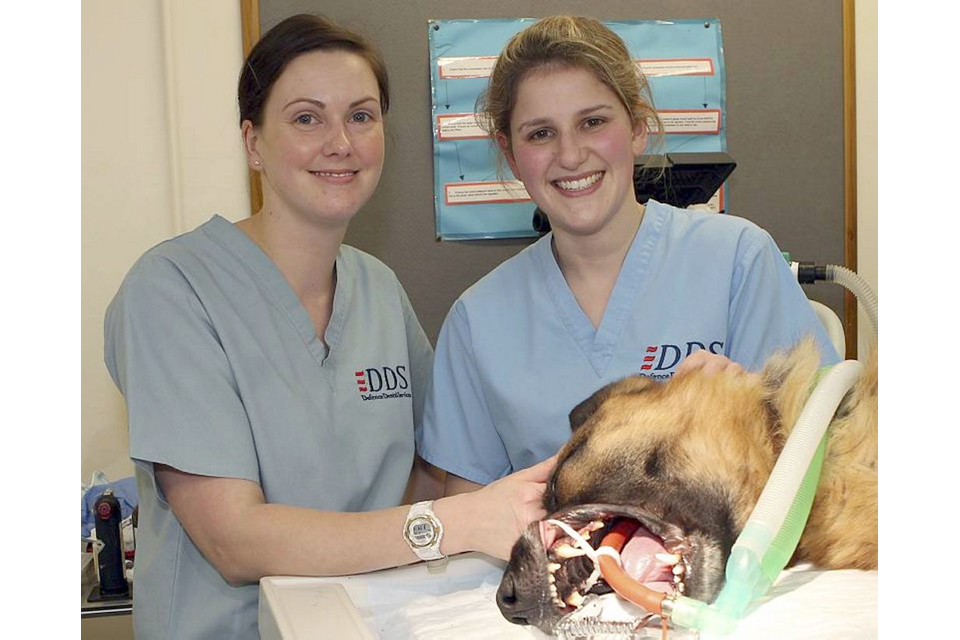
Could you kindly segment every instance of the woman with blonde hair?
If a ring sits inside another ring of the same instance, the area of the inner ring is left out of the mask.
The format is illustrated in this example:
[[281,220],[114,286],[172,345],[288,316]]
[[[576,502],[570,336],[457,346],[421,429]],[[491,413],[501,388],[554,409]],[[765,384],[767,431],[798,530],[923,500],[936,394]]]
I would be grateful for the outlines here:
[[508,166],[549,220],[552,231],[481,279],[458,298],[445,320],[438,341],[434,367],[434,385],[427,402],[424,430],[418,434],[418,452],[424,459],[456,476],[447,482],[450,490],[472,489],[552,456],[571,434],[567,415],[577,404],[608,383],[635,373],[663,379],[703,366],[707,371],[755,369],[772,353],[813,334],[827,364],[839,360],[772,238],[755,224],[733,216],[687,211],[651,200],[640,204],[633,189],[634,159],[645,151],[652,135],[662,132],[646,81],[622,40],[600,21],[585,17],[557,16],[542,19],[514,36],[498,58],[483,100],[485,118]]

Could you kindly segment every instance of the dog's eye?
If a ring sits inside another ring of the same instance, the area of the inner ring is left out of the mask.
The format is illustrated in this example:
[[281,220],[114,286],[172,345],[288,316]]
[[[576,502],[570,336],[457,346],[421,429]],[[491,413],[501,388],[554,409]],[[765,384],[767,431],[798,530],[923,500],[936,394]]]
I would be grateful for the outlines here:
[[661,446],[658,446],[648,455],[645,464],[645,472],[648,477],[658,477],[663,471],[663,450]]
[[556,493],[556,488],[557,470],[554,471],[549,478],[543,496],[544,509],[549,513],[555,512],[558,508]]

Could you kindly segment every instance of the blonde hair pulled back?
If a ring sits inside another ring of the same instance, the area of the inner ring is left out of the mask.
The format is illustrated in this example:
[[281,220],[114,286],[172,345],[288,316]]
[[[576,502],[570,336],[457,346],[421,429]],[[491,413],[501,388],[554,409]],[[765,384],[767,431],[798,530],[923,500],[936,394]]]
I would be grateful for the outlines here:
[[632,58],[623,40],[609,28],[594,18],[579,16],[558,15],[541,19],[513,36],[501,53],[494,67],[487,90],[478,98],[478,111],[482,116],[481,123],[491,136],[502,135],[510,143],[510,120],[515,104],[519,83],[531,72],[550,66],[584,68],[590,71],[616,95],[625,108],[634,126],[642,124],[647,132],[662,136],[663,126],[654,107],[647,79]]

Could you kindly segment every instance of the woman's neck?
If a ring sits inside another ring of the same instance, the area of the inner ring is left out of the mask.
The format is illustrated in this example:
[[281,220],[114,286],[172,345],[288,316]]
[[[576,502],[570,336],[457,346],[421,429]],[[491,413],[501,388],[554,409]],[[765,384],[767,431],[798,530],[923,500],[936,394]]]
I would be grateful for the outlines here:
[[554,232],[552,248],[555,258],[567,284],[582,310],[595,328],[599,328],[608,302],[619,275],[621,268],[643,218],[645,206],[637,203],[637,215],[622,215],[598,233],[588,236],[577,236]]
[[645,206],[637,202],[635,215],[619,215],[607,226],[595,234],[583,236],[554,232],[553,243],[553,251],[563,275],[569,282],[571,278],[609,276],[616,278],[643,218]]
[[271,212],[266,206],[248,219],[238,222],[237,226],[261,248],[275,264],[299,297],[314,297],[325,292],[332,292],[335,260],[346,232],[346,226],[333,228],[304,223],[291,215]]

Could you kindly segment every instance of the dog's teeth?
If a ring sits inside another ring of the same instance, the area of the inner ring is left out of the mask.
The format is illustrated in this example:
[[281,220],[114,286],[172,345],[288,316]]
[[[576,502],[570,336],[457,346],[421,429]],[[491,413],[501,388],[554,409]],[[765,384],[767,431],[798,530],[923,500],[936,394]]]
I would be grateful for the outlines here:
[[565,604],[560,600],[558,596],[553,596],[552,599],[554,603],[558,608],[562,610],[566,608]]
[[566,603],[572,607],[579,608],[582,604],[585,598],[577,591],[573,591],[566,599]]
[[665,564],[670,566],[677,565],[680,561],[680,557],[678,554],[664,553],[655,553],[655,558],[659,560]]
[[679,593],[684,593],[685,589],[685,583],[681,581],[677,583],[676,588]]
[[547,567],[550,574],[554,573],[560,569],[562,564],[550,562],[552,563],[548,563]]
[[556,579],[554,575],[551,573],[549,573],[548,576],[548,581],[551,585],[555,583]]
[[673,580],[674,584],[678,584],[682,582],[682,578],[681,575],[675,574],[673,578]]
[[675,566],[674,564],[672,571],[675,576],[678,576],[683,574],[685,570],[685,569],[683,564],[676,564]]
[[680,537],[672,536],[664,539],[664,545],[668,552],[682,555],[688,551],[689,549],[685,539]]
[[572,545],[564,543],[553,549],[553,553],[557,556],[561,558],[567,559],[586,555],[586,552],[581,549],[575,548]]
[[579,534],[584,537],[588,537],[590,533],[601,529],[605,526],[602,520],[596,520],[587,524],[579,530]]
[[550,583],[549,586],[549,590],[550,594],[554,597],[558,597],[558,592],[555,583]]

